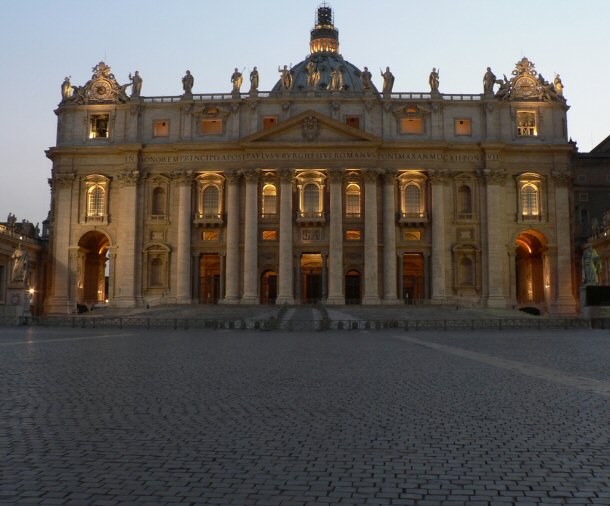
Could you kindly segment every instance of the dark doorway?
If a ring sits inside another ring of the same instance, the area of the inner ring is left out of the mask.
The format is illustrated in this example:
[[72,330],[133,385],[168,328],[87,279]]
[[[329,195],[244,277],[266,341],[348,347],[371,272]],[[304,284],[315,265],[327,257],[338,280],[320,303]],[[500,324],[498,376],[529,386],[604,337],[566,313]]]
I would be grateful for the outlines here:
[[346,304],[361,304],[361,275],[359,271],[355,270],[351,270],[346,273],[345,280],[345,284]]
[[105,302],[108,298],[108,287],[106,275],[108,260],[108,253],[109,241],[106,235],[98,231],[91,231],[82,236],[78,244],[80,257],[78,261],[77,284],[77,303],[90,307],[95,304]]
[[322,270],[323,266],[322,255],[318,253],[306,253],[301,256],[301,271],[303,283],[302,287],[302,299],[304,303],[311,304],[319,303],[323,296]]
[[201,302],[203,304],[217,304],[220,297],[220,256],[216,254],[203,254],[200,259]]
[[262,284],[261,303],[266,304],[275,304],[277,296],[277,273],[273,271],[265,271],[262,276]]
[[403,298],[408,303],[415,303],[422,300],[425,296],[425,267],[423,254],[419,253],[405,253],[403,256]]

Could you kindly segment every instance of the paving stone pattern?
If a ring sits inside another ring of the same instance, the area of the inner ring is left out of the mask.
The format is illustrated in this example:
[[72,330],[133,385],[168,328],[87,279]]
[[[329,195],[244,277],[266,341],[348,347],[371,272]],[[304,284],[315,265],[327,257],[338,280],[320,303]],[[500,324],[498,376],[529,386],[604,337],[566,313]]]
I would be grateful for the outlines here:
[[[360,504],[383,505],[507,505],[610,504],[610,397],[553,380],[564,374],[608,382],[610,336],[607,331],[583,330],[536,334],[478,332],[474,335],[422,332],[410,343],[402,331],[309,332],[89,330],[0,327],[0,504],[113,505],[117,504],[294,505]],[[545,378],[494,366],[494,356],[555,370]],[[454,348],[478,351],[491,358],[486,361],[457,355]]]

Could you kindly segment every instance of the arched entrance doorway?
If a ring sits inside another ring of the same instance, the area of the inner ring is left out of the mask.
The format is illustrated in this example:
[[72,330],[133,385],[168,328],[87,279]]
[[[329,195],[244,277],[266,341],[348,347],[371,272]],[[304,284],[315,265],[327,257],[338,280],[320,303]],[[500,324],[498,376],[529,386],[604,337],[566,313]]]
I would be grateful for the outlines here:
[[83,235],[78,243],[79,249],[79,254],[77,270],[77,303],[90,307],[95,304],[104,302],[109,299],[108,289],[109,269],[108,258],[109,239],[105,234],[99,231],[90,231]]
[[220,259],[220,255],[216,254],[202,254],[200,260],[201,304],[217,304],[220,296],[220,270],[221,264]]
[[261,304],[275,304],[277,296],[277,273],[271,270],[267,270],[262,274],[261,285],[262,288],[261,293]]
[[323,262],[321,253],[303,253],[301,257],[302,296],[303,303],[314,304],[320,301],[323,296],[323,289],[322,276]]
[[346,304],[361,304],[361,275],[359,271],[355,270],[351,270],[346,273],[345,278],[345,290]]
[[546,300],[545,293],[545,279],[548,279],[548,272],[546,252],[547,250],[547,240],[543,233],[533,230],[526,230],[516,238],[515,277],[516,298],[519,305],[544,304]]

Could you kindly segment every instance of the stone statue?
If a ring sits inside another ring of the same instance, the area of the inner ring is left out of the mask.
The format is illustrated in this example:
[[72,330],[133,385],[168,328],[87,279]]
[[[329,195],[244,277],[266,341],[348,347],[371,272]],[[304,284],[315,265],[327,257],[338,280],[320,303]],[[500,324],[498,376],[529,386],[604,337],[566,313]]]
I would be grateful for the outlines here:
[[487,94],[493,94],[493,87],[496,82],[496,77],[494,73],[492,72],[490,67],[487,67],[487,70],[483,77],[484,93]]
[[394,83],[394,79],[395,80],[394,76],[391,72],[389,66],[387,66],[385,72],[381,71],[381,77],[382,75],[384,81],[383,84],[383,94],[391,94]]
[[438,72],[436,68],[433,68],[429,76],[429,82],[430,88],[432,93],[437,93],[439,88],[439,76],[440,68]]
[[503,78],[505,79],[496,81],[496,82],[500,84],[500,88],[498,90],[495,95],[498,98],[507,99],[510,95],[511,82],[510,81],[504,73]]
[[143,80],[139,74],[139,71],[136,70],[134,75],[129,74],[129,79],[131,80],[132,88],[131,98],[136,98],[140,96],[141,89]]
[[563,89],[564,87],[561,79],[559,74],[556,74],[554,81],[554,87],[556,92],[559,97],[563,96]]
[[230,79],[233,84],[233,88],[232,93],[236,94],[240,94],[240,89],[243,82],[243,73],[239,72],[237,68],[235,68],[234,72],[231,77],[231,79]]
[[583,285],[599,285],[599,276],[601,273],[601,258],[595,249],[593,249],[590,243],[586,245],[581,258],[582,270],[582,275]]
[[343,89],[344,85],[344,70],[340,67],[334,67],[331,72],[331,78],[328,89],[331,90],[335,90],[339,91]]
[[258,91],[259,83],[259,73],[256,66],[255,66],[251,72],[250,75],[250,91]]
[[14,228],[16,224],[17,220],[16,216],[13,214],[9,212],[7,219],[7,226],[10,228]]
[[361,79],[364,90],[371,90],[372,88],[372,75],[370,71],[369,72],[368,67],[365,66],[363,71],[361,74]]
[[292,77],[291,72],[287,65],[284,65],[283,69],[282,69],[278,67],[278,72],[282,73],[281,74],[281,85],[283,90],[290,90],[292,86]]
[[308,87],[312,89],[316,86],[320,79],[320,73],[317,68],[317,64],[310,59],[306,67],[307,71],[308,81]]
[[14,251],[12,255],[13,265],[11,278],[11,282],[23,282],[26,286],[29,281],[29,255],[28,251],[24,249],[20,243],[18,248]]
[[73,91],[72,85],[71,85],[69,76],[66,76],[61,86],[62,101],[65,101],[72,97]]
[[192,94],[192,90],[194,83],[194,78],[191,73],[190,70],[186,70],[186,74],[183,76],[182,81],[183,89],[185,94]]

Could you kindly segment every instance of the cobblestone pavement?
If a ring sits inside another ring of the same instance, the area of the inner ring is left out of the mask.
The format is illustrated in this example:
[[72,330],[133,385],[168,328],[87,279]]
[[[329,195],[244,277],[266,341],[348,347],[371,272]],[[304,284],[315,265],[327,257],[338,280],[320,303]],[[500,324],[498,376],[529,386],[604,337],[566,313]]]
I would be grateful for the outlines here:
[[81,505],[148,504],[321,505],[334,504],[409,505],[610,504],[610,333],[600,330],[521,333],[480,331],[475,333],[375,331],[300,332],[91,330],[0,327],[0,504],[60,504]]

